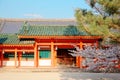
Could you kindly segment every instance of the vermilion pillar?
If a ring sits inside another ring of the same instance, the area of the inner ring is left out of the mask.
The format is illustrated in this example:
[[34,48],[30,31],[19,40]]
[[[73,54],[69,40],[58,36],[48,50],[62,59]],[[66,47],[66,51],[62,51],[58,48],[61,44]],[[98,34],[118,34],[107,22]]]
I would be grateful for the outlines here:
[[18,67],[22,66],[21,65],[21,60],[22,52],[19,52],[18,55]]
[[[79,59],[80,63],[79,67],[82,68],[82,56],[79,56]],[[84,42],[80,41],[80,49],[83,49],[83,43]]]
[[0,64],[1,68],[3,65],[3,54],[4,53],[0,52]]
[[2,60],[1,57],[2,59],[1,55],[2,57],[1,53],[2,54],[0,50],[0,68],[2,64]]
[[57,64],[57,50],[54,50],[54,68]]
[[53,61],[51,61],[53,68],[55,65],[55,59],[54,55],[55,57],[54,50],[54,42],[51,42],[51,60]]
[[100,42],[96,41],[96,46],[98,50],[99,43]]
[[15,67],[19,66],[17,64],[17,47],[15,50]]
[[38,54],[37,43],[35,43],[34,50],[34,66],[37,67],[38,67]]
[[79,56],[76,56],[76,66],[79,67],[80,63],[80,61]]
[[[76,59],[76,66],[80,68],[82,68],[82,56],[77,56]],[[83,50],[83,43],[84,42],[80,41],[80,46],[79,44],[81,50],[82,48]]]

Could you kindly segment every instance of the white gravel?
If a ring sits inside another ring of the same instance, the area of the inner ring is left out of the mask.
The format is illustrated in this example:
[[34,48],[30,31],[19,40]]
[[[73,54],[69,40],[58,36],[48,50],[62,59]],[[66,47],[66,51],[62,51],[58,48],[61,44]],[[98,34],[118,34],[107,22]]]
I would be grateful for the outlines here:
[[0,72],[0,80],[120,80],[120,74],[118,73],[91,73],[77,72]]

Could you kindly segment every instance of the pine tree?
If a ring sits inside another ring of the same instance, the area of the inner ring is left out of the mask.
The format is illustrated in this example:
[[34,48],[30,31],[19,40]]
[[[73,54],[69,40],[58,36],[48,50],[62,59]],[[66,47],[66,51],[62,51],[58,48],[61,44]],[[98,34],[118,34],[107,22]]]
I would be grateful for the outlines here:
[[111,41],[120,42],[120,3],[119,5],[120,1],[120,0],[86,0],[86,2],[90,5],[93,10],[92,11],[88,11],[84,9],[76,9],[75,15],[78,23],[79,28],[84,31],[88,33],[90,35],[99,35],[103,36],[103,42],[104,42],[108,41],[107,42]]

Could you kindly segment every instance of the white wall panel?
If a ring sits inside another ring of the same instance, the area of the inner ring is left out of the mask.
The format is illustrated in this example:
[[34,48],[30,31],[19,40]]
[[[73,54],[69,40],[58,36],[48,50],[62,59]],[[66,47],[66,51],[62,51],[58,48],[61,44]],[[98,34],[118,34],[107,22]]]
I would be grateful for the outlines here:
[[[3,66],[15,66],[15,61],[3,61]],[[18,62],[17,61],[17,63],[18,63]]]
[[39,60],[39,66],[51,66],[51,59],[49,60]]
[[21,66],[34,66],[34,61],[21,61]]

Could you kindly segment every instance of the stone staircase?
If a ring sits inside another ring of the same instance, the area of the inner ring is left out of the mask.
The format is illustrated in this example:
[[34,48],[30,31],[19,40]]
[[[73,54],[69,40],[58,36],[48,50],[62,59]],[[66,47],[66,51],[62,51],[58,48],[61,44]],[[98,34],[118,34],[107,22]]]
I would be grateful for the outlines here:
[[24,67],[26,68],[0,68],[0,73],[3,72],[81,72],[80,68],[74,68],[76,67],[72,68],[28,68]]

